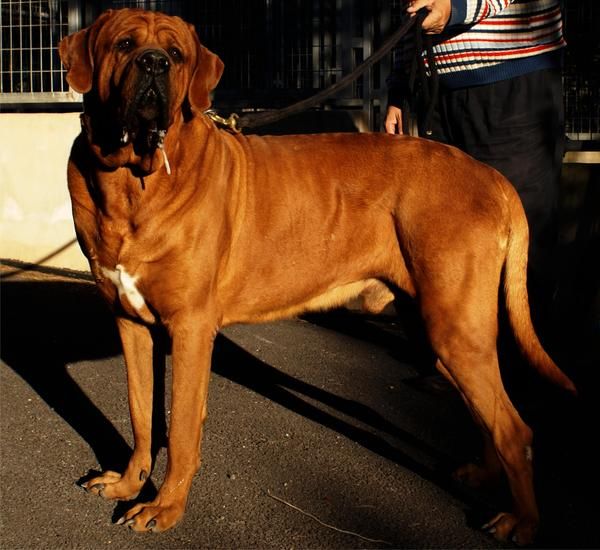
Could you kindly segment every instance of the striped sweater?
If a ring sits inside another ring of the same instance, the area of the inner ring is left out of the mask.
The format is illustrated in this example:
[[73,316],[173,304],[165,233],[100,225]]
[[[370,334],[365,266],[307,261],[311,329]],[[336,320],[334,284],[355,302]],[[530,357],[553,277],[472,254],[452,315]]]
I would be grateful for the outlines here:
[[[447,88],[459,88],[491,83],[531,72],[540,69],[560,66],[562,54],[561,50],[565,45],[562,29],[562,20],[559,0],[451,0],[452,10],[450,19],[442,34],[434,36],[434,54],[440,81]],[[397,63],[404,67],[414,54],[414,40],[407,40],[398,53]],[[396,72],[388,80],[391,97],[402,80]]]

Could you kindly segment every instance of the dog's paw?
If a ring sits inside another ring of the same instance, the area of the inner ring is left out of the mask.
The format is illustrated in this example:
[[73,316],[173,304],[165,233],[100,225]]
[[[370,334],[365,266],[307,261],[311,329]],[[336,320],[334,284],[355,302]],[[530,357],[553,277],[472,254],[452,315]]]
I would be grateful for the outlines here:
[[500,513],[482,527],[482,529],[493,535],[497,540],[506,541],[510,540],[520,546],[524,546],[532,544],[536,534],[538,522],[532,519],[519,518],[513,514],[509,513]]
[[94,478],[81,485],[85,490],[92,494],[98,495],[108,500],[130,500],[137,497],[148,475],[141,476],[137,479],[131,479],[131,478],[112,471],[107,471],[99,476]]
[[125,525],[137,532],[161,532],[173,527],[180,521],[184,514],[185,508],[185,503],[174,502],[162,505],[158,496],[155,500],[149,503],[141,503],[136,505],[132,508],[121,518],[117,522],[118,525]]

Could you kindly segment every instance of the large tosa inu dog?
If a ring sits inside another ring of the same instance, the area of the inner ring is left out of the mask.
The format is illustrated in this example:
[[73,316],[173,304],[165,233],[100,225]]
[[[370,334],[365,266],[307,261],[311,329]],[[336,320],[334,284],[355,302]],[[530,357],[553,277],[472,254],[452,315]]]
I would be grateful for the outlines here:
[[369,311],[380,311],[393,297],[387,285],[400,288],[416,298],[441,372],[461,394],[484,434],[486,464],[462,468],[461,477],[477,482],[505,471],[514,500],[513,510],[498,514],[487,526],[497,538],[531,542],[539,520],[532,482],[532,435],[509,400],[501,381],[496,348],[499,286],[516,340],[528,360],[539,372],[573,393],[576,389],[543,350],[531,323],[526,286],[528,228],[520,200],[508,181],[497,172],[451,147],[410,137],[379,134],[341,134],[275,137],[234,135],[217,128],[204,113],[223,70],[222,61],[200,44],[192,25],[160,13],[125,9],[105,12],[93,25],[62,40],[59,50],[71,87],[85,95],[82,131],[74,143],[67,171],[77,234],[101,293],[114,309],[125,355],[135,447],[125,472],[107,472],[87,483],[87,490],[109,499],[130,499],[136,497],[151,473],[152,347],[151,324],[164,324],[172,339],[173,359],[172,405],[166,477],[154,501],[133,506],[121,520],[137,531],[162,531],[175,525],[183,516],[192,479],[200,464],[200,446],[206,409],[211,353],[216,332],[225,325],[271,320],[340,305],[361,294]]

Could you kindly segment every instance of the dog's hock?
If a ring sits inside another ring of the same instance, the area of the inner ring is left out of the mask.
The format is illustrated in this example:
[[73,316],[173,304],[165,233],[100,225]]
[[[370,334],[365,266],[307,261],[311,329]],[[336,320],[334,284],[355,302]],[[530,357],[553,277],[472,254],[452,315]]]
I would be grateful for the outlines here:
[[104,276],[110,280],[116,287],[118,291],[119,297],[125,296],[133,308],[140,312],[145,304],[144,298],[135,285],[140,276],[131,276],[122,265],[118,264],[114,270],[108,268],[102,267],[101,270]]

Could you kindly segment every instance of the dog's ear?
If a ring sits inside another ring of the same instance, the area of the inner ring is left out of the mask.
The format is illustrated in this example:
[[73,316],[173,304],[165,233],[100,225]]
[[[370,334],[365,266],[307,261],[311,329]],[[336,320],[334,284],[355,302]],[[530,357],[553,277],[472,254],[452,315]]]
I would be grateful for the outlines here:
[[62,62],[67,71],[66,79],[69,85],[76,91],[80,93],[86,93],[92,88],[93,61],[88,48],[88,29],[84,29],[68,36],[62,39],[59,43],[59,54]]
[[224,69],[224,65],[220,58],[202,45],[196,37],[197,58],[196,67],[192,75],[188,93],[188,100],[194,112],[202,112],[209,108],[211,104],[210,94],[217,85],[222,75]]
[[66,79],[69,85],[76,91],[80,93],[85,93],[90,91],[93,81],[93,72],[94,68],[92,51],[95,38],[99,30],[106,20],[111,16],[112,10],[108,10],[102,14],[91,26],[74,33],[62,39],[59,43],[58,48],[60,58],[67,71]]

